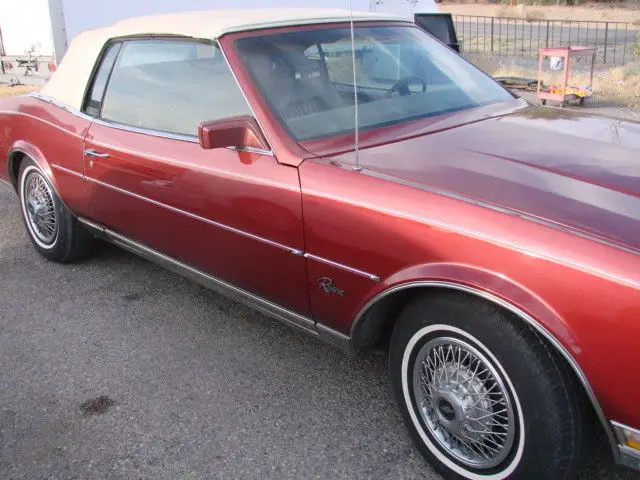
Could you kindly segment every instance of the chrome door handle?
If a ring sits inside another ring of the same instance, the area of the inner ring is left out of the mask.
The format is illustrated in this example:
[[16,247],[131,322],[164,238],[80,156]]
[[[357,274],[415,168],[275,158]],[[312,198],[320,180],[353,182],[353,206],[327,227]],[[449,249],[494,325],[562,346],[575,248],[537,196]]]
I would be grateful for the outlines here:
[[109,154],[96,151],[95,149],[87,149],[83,151],[85,155],[94,157],[105,158],[109,157]]

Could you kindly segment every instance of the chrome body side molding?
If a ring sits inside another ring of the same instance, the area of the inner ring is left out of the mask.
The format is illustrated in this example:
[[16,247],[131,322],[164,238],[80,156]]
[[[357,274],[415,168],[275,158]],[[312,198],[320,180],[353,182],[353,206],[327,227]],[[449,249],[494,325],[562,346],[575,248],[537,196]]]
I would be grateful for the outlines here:
[[343,350],[350,350],[350,343],[347,336],[321,324],[317,324],[311,319],[282,307],[261,297],[206,273],[117,233],[82,217],[77,219],[94,234],[148,260],[158,264],[165,268],[192,280],[208,288],[233,299],[285,324],[311,335],[320,338],[333,345]]
[[325,258],[317,256],[307,252],[308,253],[304,253],[304,257],[347,271],[356,275],[361,276],[375,282],[379,282],[380,278],[376,275],[336,262]]
[[318,333],[320,339],[327,343],[331,344],[340,349],[347,352],[353,353],[354,351],[351,346],[351,342],[350,337],[329,327],[325,325],[320,323],[316,323],[316,329]]
[[551,343],[554,348],[564,357],[576,375],[583,387],[606,433],[615,460],[620,464],[620,448],[613,431],[583,371],[571,354],[558,339],[554,336],[541,324],[525,312],[508,302],[496,296],[478,289],[457,283],[440,281],[415,281],[397,285],[381,292],[373,298],[359,311],[352,324],[349,335],[351,340],[369,308],[387,296],[400,291],[412,288],[441,288],[461,291],[484,299],[509,311],[528,324]]

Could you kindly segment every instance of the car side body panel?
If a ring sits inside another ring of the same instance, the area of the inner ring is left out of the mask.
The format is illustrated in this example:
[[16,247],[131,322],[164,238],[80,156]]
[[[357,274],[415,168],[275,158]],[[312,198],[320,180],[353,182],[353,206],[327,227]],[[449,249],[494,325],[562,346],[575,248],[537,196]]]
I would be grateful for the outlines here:
[[55,167],[62,165],[83,173],[82,145],[91,121],[34,96],[4,98],[0,103],[0,123],[3,127],[0,131],[0,178],[15,185],[16,179],[9,170],[13,162],[12,155],[16,153],[24,153],[38,163],[64,201],[72,210],[80,215],[89,213],[83,180]]
[[282,305],[302,315],[308,314],[305,261],[301,254],[304,249],[300,193],[297,169],[279,164],[272,155],[225,149],[202,149],[196,139],[177,139],[143,133],[98,122],[92,125],[84,146],[108,157],[86,157],[87,193],[91,219],[154,249]]
[[[357,270],[372,273],[381,279],[377,282],[342,268],[309,262],[311,305],[316,320],[344,333],[351,332],[352,323],[372,299],[386,290],[423,281],[444,281],[472,287],[502,299],[534,318],[561,343],[582,368],[608,417],[630,425],[640,425],[640,414],[633,402],[621,402],[625,398],[639,398],[640,384],[623,380],[634,378],[636,366],[623,360],[627,352],[635,350],[640,333],[640,260],[638,255],[502,212],[491,210],[475,204],[422,191],[376,178],[330,161],[305,161],[300,167],[305,217],[307,251]],[[345,295],[329,294],[313,282],[326,275]]]

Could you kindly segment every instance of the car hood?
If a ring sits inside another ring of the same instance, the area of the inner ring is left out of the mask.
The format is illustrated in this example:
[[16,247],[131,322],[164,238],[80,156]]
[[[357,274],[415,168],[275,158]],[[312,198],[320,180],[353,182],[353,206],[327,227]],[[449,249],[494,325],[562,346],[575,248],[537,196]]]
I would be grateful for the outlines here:
[[365,172],[416,187],[450,193],[513,212],[539,218],[551,223],[598,237],[640,251],[640,123],[625,122],[545,108],[528,107],[513,113],[386,145],[362,150],[359,158]]

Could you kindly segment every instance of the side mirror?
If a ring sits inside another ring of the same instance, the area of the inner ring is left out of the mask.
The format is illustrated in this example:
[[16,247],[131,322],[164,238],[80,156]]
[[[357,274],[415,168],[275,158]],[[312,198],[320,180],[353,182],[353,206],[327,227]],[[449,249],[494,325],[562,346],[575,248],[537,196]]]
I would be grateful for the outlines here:
[[249,149],[270,150],[270,149],[255,119],[250,116],[239,116],[221,120],[204,122],[199,125],[198,130],[199,141],[202,148],[208,149],[234,147],[240,149],[246,148]]

